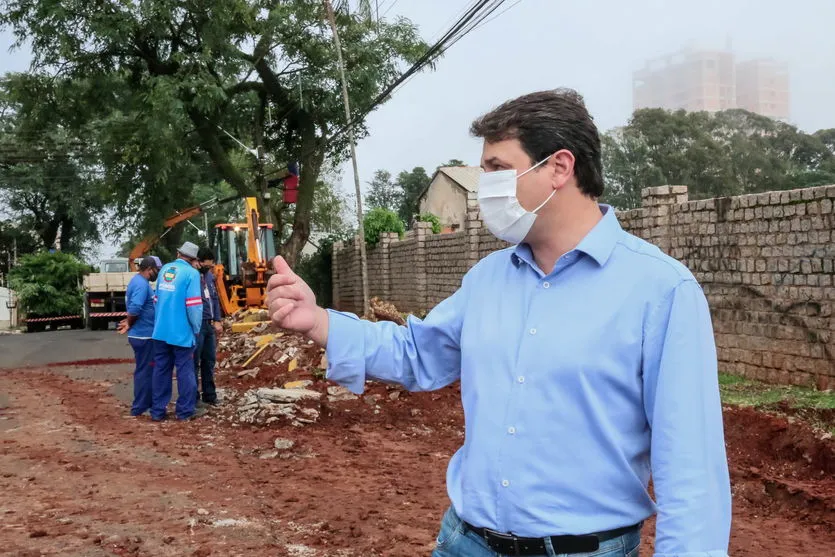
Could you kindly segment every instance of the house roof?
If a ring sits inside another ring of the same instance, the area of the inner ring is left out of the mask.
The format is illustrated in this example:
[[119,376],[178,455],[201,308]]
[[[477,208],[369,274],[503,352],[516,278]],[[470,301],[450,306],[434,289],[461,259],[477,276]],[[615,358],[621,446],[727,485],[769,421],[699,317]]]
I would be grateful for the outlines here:
[[478,187],[478,183],[479,177],[482,172],[482,168],[475,166],[458,166],[456,167],[442,167],[438,170],[445,174],[456,183],[469,192],[477,193]]
[[478,180],[482,170],[480,167],[466,166],[458,166],[454,167],[441,167],[434,173],[430,182],[417,198],[422,199],[426,194],[439,173],[443,173],[455,183],[466,191],[474,193],[478,191]]

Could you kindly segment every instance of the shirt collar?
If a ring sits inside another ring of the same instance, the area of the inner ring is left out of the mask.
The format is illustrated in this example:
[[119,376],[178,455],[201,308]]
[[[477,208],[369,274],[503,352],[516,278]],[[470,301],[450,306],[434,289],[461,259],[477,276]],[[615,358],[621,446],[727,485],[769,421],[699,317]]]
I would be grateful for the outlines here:
[[[581,241],[574,250],[585,254],[591,257],[601,266],[605,265],[619,239],[622,229],[618,221],[613,208],[609,205],[599,204],[603,217]],[[518,267],[523,262],[534,267],[532,250],[528,244],[523,243],[516,246],[510,260]]]

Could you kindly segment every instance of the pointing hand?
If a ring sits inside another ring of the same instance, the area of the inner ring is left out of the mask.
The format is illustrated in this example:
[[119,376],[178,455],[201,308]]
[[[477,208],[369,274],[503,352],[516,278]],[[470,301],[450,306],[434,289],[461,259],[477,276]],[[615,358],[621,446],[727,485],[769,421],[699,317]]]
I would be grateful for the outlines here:
[[324,346],[327,341],[328,315],[325,310],[317,306],[314,293],[304,281],[294,273],[282,256],[277,256],[273,261],[275,274],[270,278],[267,287],[267,302],[269,315],[274,324],[282,328],[297,332],[307,336],[319,344]]

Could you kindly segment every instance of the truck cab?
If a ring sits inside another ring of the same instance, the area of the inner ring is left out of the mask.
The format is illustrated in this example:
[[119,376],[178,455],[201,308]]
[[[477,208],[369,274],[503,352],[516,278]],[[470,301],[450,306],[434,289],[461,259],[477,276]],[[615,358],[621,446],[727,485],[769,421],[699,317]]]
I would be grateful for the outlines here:
[[101,272],[88,274],[84,278],[84,316],[87,328],[94,330],[107,330],[111,322],[117,322],[127,317],[126,296],[127,285],[136,273],[129,271],[129,258],[115,258],[102,260],[99,267]]
[[102,261],[100,267],[100,272],[105,273],[124,273],[129,272],[129,260],[126,258],[116,258],[112,259],[107,259]]

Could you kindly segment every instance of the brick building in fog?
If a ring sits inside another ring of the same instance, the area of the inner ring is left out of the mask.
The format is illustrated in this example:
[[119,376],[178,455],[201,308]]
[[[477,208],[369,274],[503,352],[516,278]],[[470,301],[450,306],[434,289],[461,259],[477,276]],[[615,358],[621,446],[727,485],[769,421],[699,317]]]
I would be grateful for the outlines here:
[[662,108],[672,110],[705,111],[712,112],[735,108],[739,108],[781,120],[789,120],[789,79],[787,65],[770,59],[760,59],[736,62],[734,54],[729,50],[702,50],[688,49],[677,53],[648,61],[645,67],[633,73],[633,109],[646,108]]

